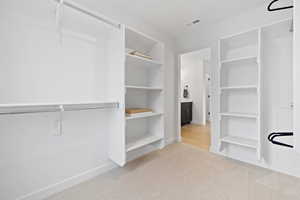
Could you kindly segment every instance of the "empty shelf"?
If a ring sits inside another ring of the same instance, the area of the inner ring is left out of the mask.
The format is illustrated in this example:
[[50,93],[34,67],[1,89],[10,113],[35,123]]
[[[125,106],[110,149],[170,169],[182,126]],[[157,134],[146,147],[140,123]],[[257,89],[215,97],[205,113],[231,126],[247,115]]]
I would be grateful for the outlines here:
[[0,105],[0,114],[17,114],[36,113],[50,112],[69,111],[74,111],[94,109],[114,108],[118,108],[120,103],[116,102],[84,102],[82,103],[68,103],[38,104],[39,103],[33,104],[4,104]]
[[130,66],[147,67],[159,67],[163,64],[157,61],[152,60],[129,54],[126,54],[126,65]]
[[238,62],[250,62],[257,63],[258,61],[257,62],[258,57],[256,56],[251,56],[247,57],[242,57],[233,59],[223,60],[222,59],[221,64],[237,63]]
[[148,113],[141,113],[135,114],[131,116],[126,116],[126,120],[138,119],[152,117],[160,116],[163,114],[161,113],[152,113],[146,112]]
[[259,88],[255,85],[247,85],[243,86],[233,86],[225,87],[221,87],[221,90],[246,90],[253,89],[257,89]]
[[127,89],[131,89],[146,90],[152,90],[161,91],[164,89],[157,87],[151,87],[137,86],[127,85],[126,87]]
[[126,151],[128,152],[142,147],[158,141],[163,139],[163,137],[161,136],[153,135],[149,135],[151,136],[146,136],[142,138],[136,139],[131,142],[129,142],[126,146]]
[[242,146],[256,149],[258,146],[258,142],[256,140],[244,138],[233,136],[227,136],[223,138],[222,137],[221,141],[227,143],[238,145]]
[[255,119],[259,116],[255,114],[240,113],[224,112],[225,113],[220,113],[221,116],[235,117],[248,118],[253,118]]

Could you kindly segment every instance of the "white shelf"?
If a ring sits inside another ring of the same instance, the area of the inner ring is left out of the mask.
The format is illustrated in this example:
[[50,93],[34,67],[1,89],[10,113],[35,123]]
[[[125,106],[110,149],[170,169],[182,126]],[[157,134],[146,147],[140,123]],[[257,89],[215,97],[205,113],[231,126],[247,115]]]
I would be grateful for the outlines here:
[[157,61],[133,55],[127,53],[126,56],[126,66],[130,66],[147,67],[151,67],[149,68],[157,67],[161,67],[162,63],[161,63]]
[[157,142],[163,139],[163,138],[164,137],[155,135],[152,135],[148,136],[141,138],[136,139],[131,142],[129,142],[126,146],[126,150],[127,152],[132,151],[134,150],[150,144],[156,142]]
[[233,86],[225,87],[221,87],[221,90],[251,90],[253,89],[257,90],[259,88],[255,85],[246,85],[242,86]]
[[247,62],[245,61],[250,62],[252,61],[257,63],[258,57],[256,56],[249,56],[247,57],[243,57],[231,59],[225,60],[221,60],[221,62],[220,60],[221,64],[226,64],[240,62]]
[[140,119],[143,118],[155,117],[163,115],[162,113],[141,113],[131,116],[126,116],[126,120]]
[[257,119],[258,115],[254,114],[240,113],[226,112],[220,113],[221,116],[234,117],[246,118],[250,118]]
[[222,137],[221,141],[226,143],[242,146],[256,149],[258,148],[258,144],[257,140],[250,139],[238,137],[232,136],[227,136],[223,138]]
[[84,110],[95,109],[114,108],[118,108],[120,103],[116,102],[93,102],[71,103],[67,103],[61,102],[63,103],[45,103],[23,104],[0,104],[0,114],[16,114],[37,113],[48,112],[69,111]]
[[145,90],[150,90],[161,91],[164,89],[157,87],[150,87],[138,86],[128,85],[127,84],[126,89],[130,89]]

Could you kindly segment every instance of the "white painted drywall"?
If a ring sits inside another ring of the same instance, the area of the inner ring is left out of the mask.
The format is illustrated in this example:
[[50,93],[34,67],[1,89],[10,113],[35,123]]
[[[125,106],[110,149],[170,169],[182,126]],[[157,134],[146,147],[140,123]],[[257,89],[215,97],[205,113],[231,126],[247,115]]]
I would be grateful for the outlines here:
[[205,87],[203,78],[204,64],[200,57],[196,54],[191,55],[185,54],[181,56],[181,88],[182,88],[181,92],[182,96],[181,96],[183,99],[183,90],[186,84],[187,86],[188,84],[189,97],[193,102],[193,108],[192,123],[195,124],[199,124],[199,125],[203,124],[203,114],[204,110],[203,103],[203,94]]
[[[294,56],[294,69],[293,67],[294,88],[293,93],[294,91],[294,127],[295,141],[295,145],[296,151],[300,153],[300,123],[299,125],[300,117],[300,87],[299,89],[300,81],[300,57],[298,56]],[[298,55],[300,51],[300,5],[299,1],[295,1],[294,4],[295,5],[294,12],[294,29],[295,33],[294,44],[294,55]]]
[[[64,188],[70,184],[98,174],[105,168],[111,168],[113,165],[108,161],[107,144],[109,131],[107,126],[111,111],[88,111],[90,112],[69,113],[64,115],[64,131],[62,136],[54,136],[56,129],[58,117],[57,114],[49,114],[0,117],[0,150],[1,154],[0,167],[0,199],[8,200],[25,197],[21,199],[29,199],[33,197],[41,197]],[[104,14],[115,19],[164,42],[166,46],[165,61],[166,74],[165,81],[165,119],[166,123],[165,128],[166,136],[169,143],[176,139],[175,128],[175,79],[174,56],[172,42],[168,37],[160,33],[143,21],[132,17],[130,13],[123,13],[111,6],[108,1],[95,1],[98,6],[87,5],[83,0],[82,4],[97,11],[97,7],[105,10]],[[18,14],[22,20],[22,8],[31,9],[33,13],[40,12],[36,5],[43,6],[44,3],[48,5],[51,1],[40,1],[30,0],[26,1],[10,0],[0,1],[0,16],[1,20],[6,20],[5,15]],[[32,36],[24,34],[23,40],[29,43]],[[23,28],[13,23],[11,25],[17,29]],[[5,48],[1,48],[1,55],[5,55]],[[51,54],[51,52],[44,52],[41,47],[41,54]],[[55,24],[55,18],[46,21]],[[54,7],[47,12],[54,14]],[[59,87],[59,85],[55,85],[55,78],[53,81],[53,87]],[[11,87],[9,84],[0,86],[0,87]],[[42,57],[36,57],[38,61]],[[22,60],[16,60],[16,62],[22,62]],[[3,26],[0,25],[0,31]]]
[[[201,27],[185,34],[177,39],[178,54],[189,52],[208,47],[212,48],[211,70],[212,98],[212,142],[211,151],[218,152],[219,134],[220,131],[218,125],[219,121],[218,119],[219,103],[217,91],[219,81],[219,77],[217,76],[218,64],[218,39],[226,36],[252,29],[256,27],[273,23],[273,22],[292,17],[292,10],[282,11],[270,13],[266,10],[268,1],[265,5],[249,11],[240,14],[234,17],[228,18],[223,20],[218,23]],[[300,156],[298,155],[292,150],[279,147],[275,147],[270,144],[265,142],[263,147],[265,162],[258,162],[252,159],[248,159],[251,153],[247,152],[240,154],[231,156],[241,160],[266,167],[296,176],[300,176]],[[279,124],[275,121],[273,121],[273,125],[269,128],[275,127],[274,124]],[[269,132],[263,134],[265,140]]]

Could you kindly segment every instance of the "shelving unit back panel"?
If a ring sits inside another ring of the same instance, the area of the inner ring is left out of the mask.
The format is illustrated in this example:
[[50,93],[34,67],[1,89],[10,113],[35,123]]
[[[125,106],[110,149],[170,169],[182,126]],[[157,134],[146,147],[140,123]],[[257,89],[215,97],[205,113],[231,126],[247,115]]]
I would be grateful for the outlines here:
[[222,138],[226,136],[232,136],[244,138],[249,139],[258,140],[257,121],[254,119],[239,118],[229,117],[223,117],[221,121],[221,138]]
[[[271,106],[275,109],[282,108],[291,109],[291,105],[293,101],[293,68],[292,70],[293,62],[293,33],[289,32],[292,21],[286,21],[276,25],[263,29],[262,36],[263,37],[262,60],[264,76],[263,81],[264,88],[263,93],[264,97],[264,101],[266,104],[265,108]],[[273,33],[273,31],[277,31],[277,34]]]
[[221,112],[246,113],[244,114],[258,114],[258,102],[257,91],[255,90],[237,90],[235,91],[231,91],[223,92],[221,96]]
[[149,108],[153,110],[155,112],[159,113],[163,112],[163,96],[162,92],[155,92],[143,90],[127,90],[126,95],[126,108]]
[[128,28],[127,27],[125,31],[126,39],[126,48],[135,51],[151,56],[153,59],[154,60],[159,61],[163,61],[163,45],[159,42],[141,33],[139,33],[135,31]]
[[127,144],[132,142],[135,140],[145,137],[153,135],[160,136],[162,136],[162,123],[161,116],[154,116],[156,117],[144,118],[140,119],[130,120],[126,122],[126,142]]
[[[0,34],[0,40],[2,44],[0,48],[3,52],[0,60],[1,68],[0,83],[1,103],[47,103],[68,102],[103,101],[115,99],[114,95],[109,97],[107,92],[110,88],[107,83],[108,78],[118,80],[118,77],[111,76],[106,69],[109,64],[107,57],[110,46],[109,39],[114,28],[95,20],[94,19],[65,7],[63,10],[64,15],[61,28],[61,34],[59,34],[55,25],[55,16],[52,11],[56,8],[54,3],[47,7],[41,8],[44,12],[36,13],[29,8],[24,9],[22,14],[14,15],[5,15],[1,20],[1,25],[3,29]],[[115,34],[115,39],[123,37],[120,30],[119,34]]]
[[223,64],[221,70],[221,87],[239,86],[252,85],[258,85],[258,64],[252,60],[248,60],[246,61],[238,62],[226,64]]
[[160,69],[158,68],[148,69],[150,68],[144,68],[141,66],[127,66],[126,69],[126,85],[140,86],[149,87],[162,87],[162,73]]
[[248,32],[226,38],[221,40],[221,60],[233,59],[241,57],[257,56],[258,50],[258,30],[255,30]]

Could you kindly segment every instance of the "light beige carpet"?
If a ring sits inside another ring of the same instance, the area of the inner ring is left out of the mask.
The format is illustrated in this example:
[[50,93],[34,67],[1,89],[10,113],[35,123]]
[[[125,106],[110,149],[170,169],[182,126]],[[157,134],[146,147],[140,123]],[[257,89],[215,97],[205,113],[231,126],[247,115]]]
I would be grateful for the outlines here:
[[51,197],[47,200],[296,200],[300,199],[300,179],[277,173],[264,169],[252,166],[218,156],[195,148],[184,144],[174,144],[160,151],[155,152],[129,163],[126,167],[117,169],[67,190]]

